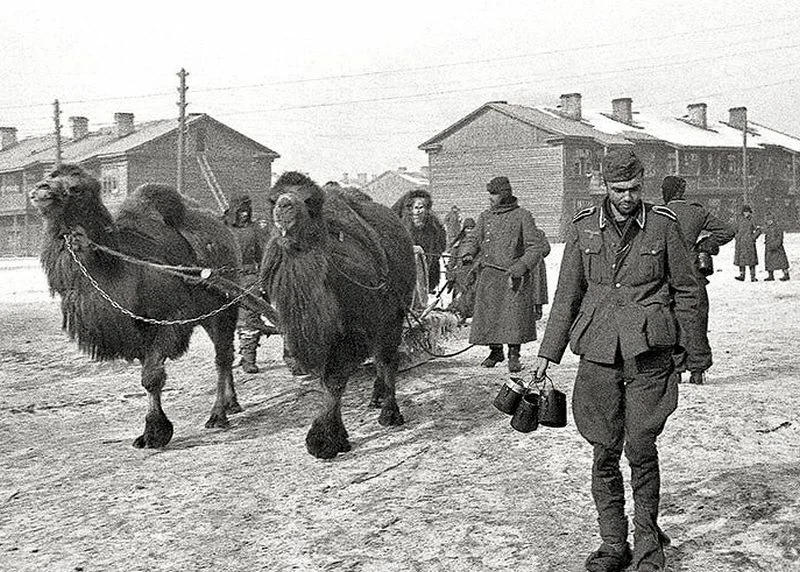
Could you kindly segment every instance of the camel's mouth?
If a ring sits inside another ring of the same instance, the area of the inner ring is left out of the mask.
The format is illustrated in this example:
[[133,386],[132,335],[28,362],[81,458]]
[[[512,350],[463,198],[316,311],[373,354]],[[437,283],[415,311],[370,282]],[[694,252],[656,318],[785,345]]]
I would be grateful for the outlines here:
[[44,210],[58,202],[58,193],[51,188],[47,183],[41,183],[29,192],[29,199],[34,206],[40,210]]

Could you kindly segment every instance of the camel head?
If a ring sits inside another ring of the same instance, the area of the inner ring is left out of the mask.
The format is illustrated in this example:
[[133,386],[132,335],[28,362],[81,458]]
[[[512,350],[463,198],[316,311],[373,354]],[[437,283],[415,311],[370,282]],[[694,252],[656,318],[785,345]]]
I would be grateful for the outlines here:
[[101,188],[100,183],[79,166],[72,164],[64,164],[53,171],[37,184],[29,194],[30,201],[40,212],[44,217],[54,217],[67,214],[68,210],[79,213],[89,206],[95,207],[100,201]]
[[324,200],[324,193],[317,184],[307,176],[298,172],[286,172],[278,180],[270,192],[270,200],[272,204],[272,218],[278,232],[284,237],[298,234],[305,227],[307,222],[316,222],[321,219],[322,207]]

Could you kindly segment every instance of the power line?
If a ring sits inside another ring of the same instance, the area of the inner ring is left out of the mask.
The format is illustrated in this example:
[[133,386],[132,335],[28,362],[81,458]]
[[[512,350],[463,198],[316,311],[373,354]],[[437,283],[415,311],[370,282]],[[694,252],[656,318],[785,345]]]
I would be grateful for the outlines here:
[[[663,40],[716,32],[721,32],[779,22],[790,22],[798,20],[800,16],[765,19],[746,23],[706,28],[645,38],[630,39],[589,45],[508,55],[491,58],[483,58],[420,66],[342,74],[274,81],[264,83],[192,89],[194,93],[207,93],[223,91],[229,91],[334,80],[340,80],[399,74],[421,71],[431,71],[477,64],[493,63],[545,56],[549,56],[603,48]],[[102,102],[171,96],[173,92],[155,92],[146,94],[67,100],[61,103],[74,104]],[[49,103],[0,106],[0,110],[32,108],[50,105]]]

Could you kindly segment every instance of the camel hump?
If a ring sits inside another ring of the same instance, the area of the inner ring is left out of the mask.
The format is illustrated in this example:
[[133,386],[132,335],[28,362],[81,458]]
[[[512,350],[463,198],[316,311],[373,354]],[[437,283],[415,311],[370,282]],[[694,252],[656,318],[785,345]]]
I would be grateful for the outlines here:
[[160,217],[164,223],[175,228],[183,226],[186,220],[186,208],[183,198],[174,187],[164,184],[147,183],[139,186],[134,191],[125,201],[121,210],[126,211],[134,211],[141,214],[146,213],[150,216]]

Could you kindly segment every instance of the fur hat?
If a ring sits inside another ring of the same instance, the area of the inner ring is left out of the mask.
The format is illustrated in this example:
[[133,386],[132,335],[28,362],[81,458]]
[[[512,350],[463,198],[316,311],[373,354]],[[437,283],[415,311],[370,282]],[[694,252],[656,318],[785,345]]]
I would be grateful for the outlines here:
[[495,194],[505,196],[512,196],[512,189],[508,178],[504,176],[498,176],[491,179],[487,185],[487,191],[491,194]]
[[473,228],[477,225],[474,219],[470,217],[468,217],[464,219],[463,224],[463,228]]
[[633,179],[644,172],[644,167],[641,162],[631,149],[618,149],[610,151],[603,159],[603,177],[606,183],[621,182]]
[[662,198],[666,204],[672,200],[683,197],[686,186],[686,181],[681,177],[669,175],[664,178],[661,186],[662,194]]

